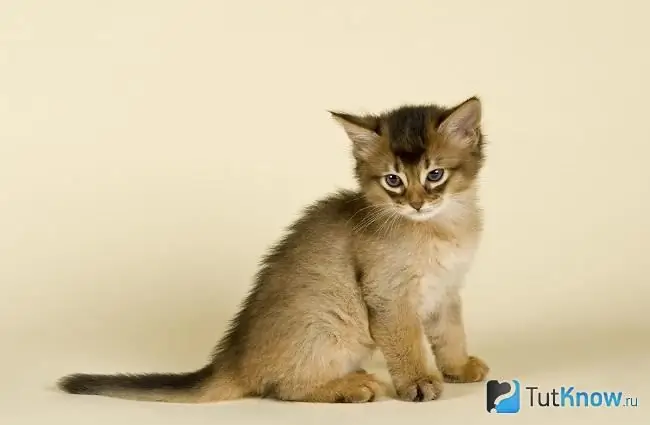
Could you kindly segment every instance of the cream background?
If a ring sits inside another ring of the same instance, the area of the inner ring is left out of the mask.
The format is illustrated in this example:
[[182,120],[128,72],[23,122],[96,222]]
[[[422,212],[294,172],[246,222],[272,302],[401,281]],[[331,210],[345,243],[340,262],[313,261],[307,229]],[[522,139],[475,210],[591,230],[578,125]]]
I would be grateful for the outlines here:
[[[284,0],[239,2],[126,0],[115,1],[61,0],[56,2],[4,0],[0,3],[0,326],[1,338],[0,422],[10,424],[55,423],[141,424],[288,423],[388,423],[422,420],[448,424],[490,421],[535,424],[549,421],[648,423],[650,323],[647,265],[650,234],[650,182],[644,167],[650,148],[647,132],[650,64],[648,52],[650,6],[644,1],[349,1],[306,2]],[[524,385],[575,385],[588,390],[621,390],[640,398],[639,409],[526,409],[511,418],[485,414],[483,385],[448,385],[443,400],[420,405],[391,401],[362,406],[318,406],[245,401],[209,406],[158,405],[60,394],[52,389],[53,380],[68,372],[177,371],[200,367],[248,289],[259,257],[306,204],[337,188],[353,185],[348,141],[325,110],[376,111],[406,102],[456,103],[476,93],[484,99],[484,125],[490,142],[482,189],[487,229],[465,293],[470,348],[490,363],[493,377],[521,379]]]

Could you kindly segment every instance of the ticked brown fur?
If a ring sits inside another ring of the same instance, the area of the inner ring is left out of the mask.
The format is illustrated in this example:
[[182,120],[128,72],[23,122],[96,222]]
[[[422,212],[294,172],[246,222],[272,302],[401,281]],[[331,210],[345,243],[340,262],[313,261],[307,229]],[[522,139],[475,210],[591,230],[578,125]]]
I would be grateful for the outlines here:
[[483,164],[483,137],[481,131],[481,102],[474,97],[450,109],[434,105],[405,106],[377,115],[360,116],[331,112],[351,140],[358,190],[337,192],[309,206],[264,259],[253,287],[229,329],[216,347],[209,365],[189,374],[105,375],[74,374],[61,379],[58,386],[69,393],[103,395],[140,400],[199,403],[250,397],[265,397],[290,401],[321,402],[369,402],[383,394],[382,384],[360,366],[377,348],[382,352],[399,398],[409,401],[427,401],[440,397],[444,382],[472,382],[484,379],[489,371],[485,363],[467,353],[460,294],[464,277],[478,244],[482,226],[481,215],[476,199],[477,177]]

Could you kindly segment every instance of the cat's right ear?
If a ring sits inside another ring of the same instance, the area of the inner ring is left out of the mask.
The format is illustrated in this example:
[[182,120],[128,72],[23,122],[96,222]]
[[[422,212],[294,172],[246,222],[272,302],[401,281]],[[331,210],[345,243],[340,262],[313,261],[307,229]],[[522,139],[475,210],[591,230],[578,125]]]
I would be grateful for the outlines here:
[[368,157],[379,139],[379,134],[377,133],[378,121],[375,117],[367,116],[359,116],[338,112],[328,111],[332,116],[344,129],[348,137],[353,142],[353,153],[356,158],[363,159]]

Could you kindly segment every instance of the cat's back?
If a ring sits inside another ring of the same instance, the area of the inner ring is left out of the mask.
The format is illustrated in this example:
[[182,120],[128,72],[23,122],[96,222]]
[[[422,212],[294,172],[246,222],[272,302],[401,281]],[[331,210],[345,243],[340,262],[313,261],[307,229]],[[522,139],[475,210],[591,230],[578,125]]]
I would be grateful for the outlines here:
[[352,270],[352,233],[349,223],[354,214],[361,208],[362,201],[358,193],[347,190],[340,190],[317,201],[305,208],[300,215],[286,230],[282,238],[275,243],[263,259],[259,279],[263,281],[274,280],[274,277],[281,275],[285,285],[306,281],[305,277],[326,273],[332,276],[347,276]]
[[358,192],[347,190],[340,190],[326,196],[310,205],[305,209],[301,218],[295,223],[299,226],[303,225],[310,226],[319,226],[323,225],[327,227],[333,226],[336,227],[346,228],[352,218],[368,205],[362,195]]
[[363,206],[363,201],[358,193],[347,190],[340,190],[325,197],[313,203],[304,209],[299,216],[289,227],[284,237],[276,244],[275,249],[287,254],[291,251],[302,248],[309,250],[327,250],[327,246],[334,248],[347,245],[351,237],[350,222]]

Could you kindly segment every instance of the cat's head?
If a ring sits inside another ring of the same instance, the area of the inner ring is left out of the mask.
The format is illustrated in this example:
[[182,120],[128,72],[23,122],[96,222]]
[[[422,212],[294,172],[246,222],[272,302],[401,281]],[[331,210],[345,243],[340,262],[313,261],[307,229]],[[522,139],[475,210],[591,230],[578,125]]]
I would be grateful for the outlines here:
[[449,109],[434,105],[403,106],[377,115],[354,115],[338,112],[331,112],[332,116],[342,125],[353,145],[352,151],[356,163],[355,174],[365,198],[376,207],[397,213],[414,220],[428,220],[461,201],[463,196],[471,192],[484,161],[483,136],[481,130],[481,101],[473,97]]

